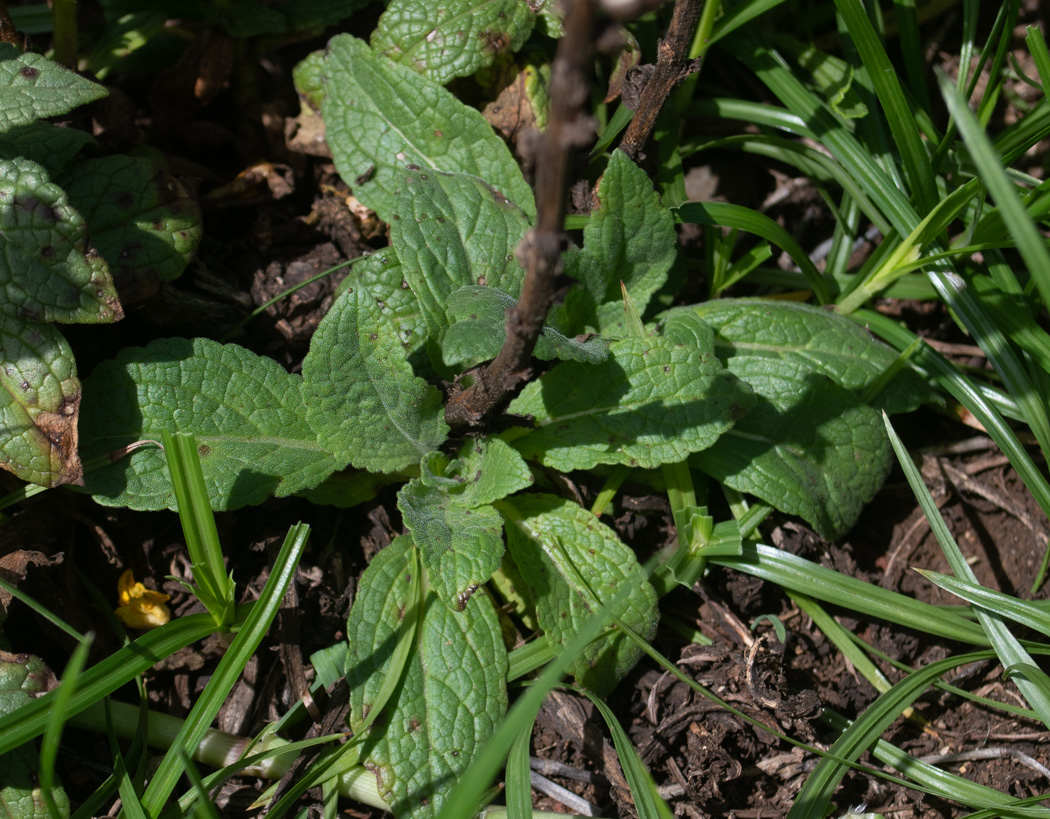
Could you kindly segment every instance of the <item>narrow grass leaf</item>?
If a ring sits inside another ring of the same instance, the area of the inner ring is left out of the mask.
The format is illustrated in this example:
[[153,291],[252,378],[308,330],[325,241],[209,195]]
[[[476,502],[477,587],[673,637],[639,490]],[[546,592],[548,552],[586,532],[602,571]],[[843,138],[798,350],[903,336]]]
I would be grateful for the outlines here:
[[[95,637],[90,633],[82,638],[73,652],[63,674],[62,679],[56,691],[55,701],[41,745],[39,764],[40,792],[52,817],[68,815],[68,802],[60,812],[56,799],[56,790],[60,787],[55,778],[57,757],[63,729],[69,717],[69,705],[76,688],[91,645]],[[63,794],[61,800],[66,801]]]
[[1046,89],[1050,88],[1050,56],[1043,33],[1037,26],[1029,25],[1026,29],[1026,42],[1036,67],[1045,96]]
[[[973,414],[1006,456],[1046,515],[1050,516],[1050,485],[991,401],[968,379],[939,354],[924,344],[914,354],[913,363],[929,373],[937,384],[954,397]],[[853,319],[867,327],[874,333],[900,350],[907,349],[917,338],[913,333],[874,311],[862,310],[853,315]],[[1045,563],[1033,584],[1033,593],[1042,583],[1046,570]]]
[[152,817],[159,816],[183,771],[183,754],[189,753],[198,746],[212,721],[265,635],[282,603],[288,586],[292,580],[309,535],[309,527],[300,523],[290,529],[260,596],[220,662],[200,697],[194,705],[183,726],[156,771],[143,797],[143,806]]
[[[80,674],[78,687],[72,696],[67,708],[67,715],[72,717],[113,692],[173,653],[216,632],[215,622],[208,613],[177,618],[166,625],[149,632]],[[0,755],[43,733],[55,703],[55,692],[51,692],[34,700],[16,711],[0,718]],[[247,614],[252,607],[238,608],[239,619]]]
[[[1029,800],[1014,799],[1007,794],[992,788],[950,773],[918,759],[885,740],[879,739],[870,749],[871,754],[881,762],[894,768],[926,790],[940,798],[954,801],[971,808],[987,805],[997,805],[996,815],[1015,817],[1050,817],[1050,809],[1039,805],[1026,804]],[[829,709],[825,709],[821,718],[837,730],[844,731],[850,724],[849,720]],[[972,819],[977,815],[971,814]]]
[[531,771],[529,757],[532,730],[520,732],[512,743],[507,759],[505,785],[507,815],[508,819],[533,819],[530,777]]
[[628,783],[638,815],[640,819],[672,819],[673,814],[666,802],[658,793],[651,775],[642,762],[634,746],[612,711],[604,701],[586,689],[579,689],[595,706],[605,721],[610,731],[620,764]]
[[[999,616],[980,606],[975,606],[973,610],[1007,672],[1017,668],[1018,673],[1011,675],[1014,683],[1043,722],[1050,728],[1050,677],[1037,666],[1028,653]],[[957,576],[977,585],[977,579],[948,529],[917,468],[890,424],[888,417],[884,415],[884,421],[892,445],[909,483],[950,566]]]
[[901,159],[914,202],[921,213],[929,212],[938,200],[932,165],[916,125],[916,118],[905,97],[896,72],[878,37],[860,0],[835,0],[835,5],[855,46],[868,72],[877,100],[881,105]]
[[935,662],[904,678],[870,705],[836,740],[829,750],[829,755],[821,760],[805,782],[788,814],[788,819],[824,819],[828,811],[830,799],[849,767],[839,760],[855,761],[889,726],[910,705],[943,674],[968,662],[987,657],[987,652],[959,655]]
[[718,225],[740,229],[761,237],[786,251],[805,276],[819,303],[826,304],[831,300],[826,282],[807,255],[792,236],[769,217],[743,206],[716,202],[690,202],[672,210],[677,221],[708,225]]
[[915,569],[927,580],[974,605],[984,608],[1001,616],[1015,621],[1045,635],[1050,637],[1050,615],[1045,608],[1034,606],[1013,596],[994,591],[978,584],[952,576],[929,570]]
[[1016,189],[1004,171],[1002,160],[981,128],[976,118],[947,78],[938,74],[942,95],[976,166],[978,174],[1002,213],[1003,221],[1017,245],[1017,249],[1034,281],[1045,305],[1050,305],[1050,254],[1036,227],[1027,214]]
[[976,645],[988,645],[988,638],[978,625],[959,615],[845,575],[775,548],[745,541],[741,556],[712,556],[709,562],[749,574],[828,603],[840,606],[857,613],[875,617],[926,633]]

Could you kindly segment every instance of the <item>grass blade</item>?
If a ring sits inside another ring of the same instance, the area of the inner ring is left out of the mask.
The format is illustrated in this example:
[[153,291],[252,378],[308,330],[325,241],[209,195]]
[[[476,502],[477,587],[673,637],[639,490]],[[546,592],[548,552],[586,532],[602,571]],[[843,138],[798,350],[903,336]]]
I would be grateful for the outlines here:
[[[1006,671],[1013,672],[1014,682],[1029,704],[1045,724],[1050,728],[1050,679],[1037,665],[999,616],[980,606],[973,609]],[[885,412],[883,418],[892,445],[909,483],[949,564],[958,577],[977,585],[977,579],[948,529],[918,470],[897,436]]]
[[290,530],[276,560],[268,580],[258,600],[231,644],[201,696],[195,704],[178,735],[158,768],[143,797],[143,806],[151,816],[158,817],[183,770],[182,754],[190,754],[199,745],[214,717],[266,633],[282,602],[306,544],[310,527],[300,523]]

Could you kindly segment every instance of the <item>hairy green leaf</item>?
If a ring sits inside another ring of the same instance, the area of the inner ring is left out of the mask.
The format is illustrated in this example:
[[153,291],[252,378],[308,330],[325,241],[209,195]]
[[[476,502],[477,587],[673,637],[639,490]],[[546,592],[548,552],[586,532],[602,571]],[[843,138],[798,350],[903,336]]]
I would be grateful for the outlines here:
[[[474,285],[460,288],[449,295],[445,303],[449,326],[441,342],[442,356],[446,364],[468,367],[495,357],[504,343],[506,311],[517,302],[514,297],[498,288]],[[608,345],[603,339],[595,337],[582,342],[568,338],[546,324],[535,346],[534,356],[542,360],[558,359],[592,363],[604,361],[608,356]]]
[[457,458],[451,460],[440,452],[429,453],[420,464],[420,478],[410,482],[399,492],[398,503],[405,523],[419,548],[429,582],[443,604],[460,611],[478,586],[486,582],[499,567],[503,556],[502,519],[490,504],[532,484],[533,478],[523,459],[511,446],[497,439],[473,439],[464,444]]
[[453,610],[462,610],[476,590],[499,568],[503,555],[502,520],[498,512],[490,506],[471,507],[458,502],[456,498],[441,488],[426,485],[418,478],[404,485],[398,496],[398,508],[402,512],[403,520],[421,551],[421,558],[430,584],[441,603]]
[[518,207],[477,177],[461,173],[442,173],[424,170],[404,172],[391,223],[391,237],[407,281],[419,301],[432,338],[439,338],[447,325],[446,303],[451,293],[461,287],[473,285],[498,287],[516,297],[519,292],[524,273],[513,252],[527,230],[528,220]]
[[25,125],[13,127],[0,132],[0,159],[12,160],[22,157],[44,166],[52,175],[62,171],[73,158],[84,146],[94,141],[90,134],[77,129],[60,127],[50,123],[37,121]]
[[0,465],[27,481],[49,487],[81,481],[82,471],[77,448],[77,424],[81,393],[73,354],[68,344],[55,327],[0,313],[0,347],[3,363],[0,373],[0,426]]
[[23,51],[8,43],[0,43],[0,132],[44,118],[67,113],[76,107],[107,96],[108,92],[103,86],[85,79],[40,55]]
[[471,508],[487,505],[527,487],[533,483],[533,478],[526,463],[515,449],[500,439],[492,438],[466,439],[455,459],[450,461],[443,455],[436,453],[426,457],[421,464],[421,481],[428,486],[441,487],[457,500],[459,504]]
[[50,181],[48,173],[41,165],[25,159],[0,160],[0,285],[3,289],[0,311],[42,321],[104,323],[121,319],[122,309],[105,261],[87,242],[87,228],[81,215],[70,205],[64,191]]
[[70,200],[87,222],[94,245],[106,260],[125,304],[140,302],[154,294],[161,284],[179,277],[196,251],[202,234],[200,211],[195,199],[189,196],[177,179],[145,158],[118,155],[82,161],[58,179]]
[[386,247],[353,266],[352,273],[340,284],[339,294],[352,286],[367,288],[375,297],[383,312],[392,323],[403,347],[410,352],[421,348],[427,340],[427,329],[420,304],[404,276],[404,270],[398,257],[392,247]]
[[622,282],[640,314],[644,313],[652,294],[664,284],[677,253],[677,237],[671,213],[664,207],[647,174],[620,151],[615,150],[595,192],[597,202],[584,231],[583,252],[569,256],[567,272],[582,281],[596,306],[611,302],[610,306],[597,314],[600,328],[622,320],[622,298],[620,286]]
[[338,461],[371,471],[394,472],[417,462],[422,455],[439,447],[449,433],[444,421],[440,392],[413,374],[395,329],[368,288],[352,287],[342,294],[318,327],[303,365],[305,416]]
[[[416,632],[416,642],[394,700],[387,704],[384,717],[373,725],[367,738],[365,763],[376,772],[380,793],[399,818],[428,819],[437,814],[451,789],[505,713],[507,658],[493,605],[487,594],[475,594],[460,613],[441,604],[432,591],[425,590],[422,617]],[[347,624],[349,643],[346,680],[350,687],[351,725],[362,725],[379,693],[404,611],[409,607],[411,537],[399,538],[376,555],[363,576]]]
[[325,66],[325,92],[322,107],[329,147],[339,174],[352,186],[356,197],[388,222],[396,209],[395,193],[402,187],[406,166],[412,164],[434,170],[472,174],[484,180],[515,204],[531,219],[536,214],[532,193],[510,151],[477,111],[468,107],[435,82],[374,52],[363,42],[345,33],[330,40]]
[[600,463],[653,468],[661,464],[681,461],[690,453],[706,449],[751,408],[754,399],[749,388],[721,365],[713,350],[713,333],[707,325],[697,319],[676,326],[662,337],[626,338],[611,343],[609,359],[599,364],[562,363],[531,384],[508,406],[511,413],[533,416],[535,428],[512,442],[521,453],[562,471],[588,469]]
[[[163,429],[191,432],[196,436],[210,502],[215,510],[229,510],[261,502],[272,494],[283,496],[315,485],[342,465],[303,417],[303,378],[287,373],[274,361],[240,347],[201,339],[160,339],[143,348],[126,348],[113,360],[102,362],[84,383],[84,402],[80,429],[83,458],[106,455],[126,446],[159,441]],[[143,510],[173,508],[175,503],[163,453],[156,446],[145,445],[115,463],[87,474],[86,488],[100,503]]]
[[[786,371],[805,370],[822,374],[846,389],[860,393],[881,375],[896,359],[898,353],[871,336],[866,330],[836,312],[799,303],[761,299],[719,299],[665,313],[660,320],[679,315],[679,311],[693,311],[715,329],[715,351],[727,364],[734,359],[766,358],[778,362]],[[892,414],[912,411],[925,402],[935,400],[935,394],[913,369],[907,368],[900,371],[877,398],[875,406]]]
[[373,49],[384,54],[396,62],[408,65],[442,85],[456,77],[467,76],[490,64],[499,56],[517,51],[524,43],[533,27],[535,17],[525,0],[451,0],[435,8],[410,0],[391,0],[372,35],[371,42]]
[[[592,513],[569,501],[550,495],[518,495],[497,504],[507,519],[508,547],[514,560],[527,582],[540,624],[554,651],[570,640],[582,623],[594,614],[639,567],[633,552],[621,542],[614,531],[599,521]],[[642,649],[624,635],[615,633],[590,645],[573,665],[572,672],[577,682],[601,694],[607,692],[630,671],[642,654]],[[655,590],[645,581],[631,594],[623,608],[614,614],[647,641],[655,634],[659,616]]]
[[787,374],[771,362],[755,361],[746,367],[729,365],[732,370],[752,386],[759,399],[752,411],[711,448],[690,458],[690,462],[736,490],[756,495],[782,511],[802,516],[826,539],[837,539],[852,527],[866,502],[872,499],[890,471],[891,455],[878,413],[821,374],[813,373]]
[[[38,754],[32,744],[26,744],[0,756],[0,814],[13,819],[54,819],[48,809],[38,777]],[[0,651],[0,716],[10,714],[56,684],[54,676],[41,660],[34,656]],[[69,801],[64,789],[57,787],[50,792],[63,818],[69,816]]]
[[[750,385],[759,399],[754,409],[710,449],[693,457],[691,462],[734,489],[756,495],[779,509],[805,518],[823,537],[833,539],[845,533],[857,519],[864,504],[873,497],[889,472],[892,456],[878,413],[862,403],[857,395],[892,363],[896,355],[839,314],[804,305],[757,300],[722,300],[674,310],[662,316],[666,328],[697,313],[716,328],[714,347],[728,369]],[[893,411],[911,410],[930,395],[928,388],[913,375],[902,372],[880,398]]]

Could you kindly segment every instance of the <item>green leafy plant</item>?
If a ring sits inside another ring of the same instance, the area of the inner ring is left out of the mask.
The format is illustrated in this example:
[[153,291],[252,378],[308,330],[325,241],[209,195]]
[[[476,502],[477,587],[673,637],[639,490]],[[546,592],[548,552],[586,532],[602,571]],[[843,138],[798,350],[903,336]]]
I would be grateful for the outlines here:
[[[1046,222],[1046,185],[1002,170],[1050,130],[1046,101],[992,143],[966,105],[967,80],[940,89],[954,121],[939,127],[911,64],[908,94],[893,72],[878,32],[858,0],[835,2],[847,48],[842,58],[751,24],[777,2],[711,3],[684,28],[683,60],[718,43],[763,81],[782,106],[692,98],[696,84],[687,79],[670,95],[671,110],[723,114],[755,126],[732,138],[687,140],[665,121],[654,179],[635,161],[647,140],[634,132],[649,105],[606,118],[593,158],[589,213],[570,217],[582,240],[562,249],[563,213],[529,185],[511,151],[482,115],[445,86],[516,58],[524,78],[551,77],[550,93],[529,96],[551,134],[565,124],[555,71],[538,52],[515,55],[536,27],[571,41],[579,21],[519,2],[455,3],[433,15],[420,2],[393,0],[368,41],[340,33],[294,72],[306,118],[322,118],[334,165],[357,199],[390,226],[390,245],[357,265],[318,328],[299,374],[242,347],[203,339],[165,339],[121,351],[85,380],[79,430],[83,457],[103,466],[84,474],[84,490],[102,504],[142,510],[178,509],[190,545],[197,595],[210,614],[166,625],[81,675],[75,664],[59,692],[0,719],[0,753],[48,731],[50,702],[76,717],[160,657],[207,633],[239,629],[232,648],[188,720],[175,728],[161,770],[145,791],[123,782],[122,798],[158,816],[217,709],[271,619],[306,539],[303,528],[292,530],[261,600],[247,611],[234,606],[234,584],[223,566],[210,510],[233,510],[291,494],[350,505],[394,484],[404,529],[366,568],[348,618],[346,644],[313,661],[328,682],[344,674],[349,686],[351,742],[326,748],[271,810],[281,816],[301,791],[320,782],[328,795],[367,766],[379,786],[369,800],[404,817],[473,816],[508,754],[508,806],[527,814],[526,739],[541,700],[566,672],[593,697],[609,692],[645,654],[694,690],[733,710],[654,651],[659,598],[677,584],[692,587],[709,562],[780,585],[881,694],[854,722],[827,715],[840,735],[808,778],[791,816],[825,816],[838,783],[866,749],[904,773],[910,786],[994,812],[1043,816],[1046,812],[912,759],[878,737],[943,673],[974,659],[998,657],[1031,707],[1016,710],[1050,725],[1050,684],[1031,658],[1047,650],[1015,639],[1009,621],[1041,628],[1043,608],[982,589],[934,510],[886,417],[938,400],[931,381],[969,408],[1000,444],[1045,510],[1050,511],[1050,487],[1001,415],[1026,421],[1045,454],[1050,438],[1045,402],[1050,345],[1037,319],[1050,293],[1046,243],[1032,221]],[[973,618],[866,583],[752,539],[770,508],[799,516],[829,540],[845,535],[886,478],[896,452],[957,577],[929,576],[973,606]],[[41,123],[48,95],[22,92],[38,140],[3,131],[13,191],[34,190],[30,237],[42,223],[68,243],[81,276],[114,268],[132,241],[103,202],[151,212],[172,204],[139,192],[136,162],[117,156],[66,167],[80,144],[55,168],[30,152],[39,139],[64,139]],[[822,272],[790,232],[762,213],[731,203],[685,202],[682,160],[711,147],[764,155],[801,170],[835,203],[836,233]],[[1003,385],[979,388],[907,330],[862,307],[877,293],[917,293],[941,298],[986,351]],[[977,647],[890,682],[864,646],[822,609],[826,604]],[[537,256],[551,246],[547,272],[565,272],[564,298],[540,316],[529,376],[516,369],[498,424],[488,409],[457,415],[457,401],[481,391],[530,310]],[[645,565],[600,517],[627,476],[667,495],[678,543]],[[710,295],[744,282],[804,288],[818,306],[771,298],[722,298],[686,305],[677,296],[684,266],[675,223],[698,224],[706,240]],[[223,8],[227,28],[248,37],[297,31],[294,9],[238,2]],[[610,710],[598,705],[614,737],[641,815],[669,813]],[[132,283],[176,276],[193,231],[164,227],[169,255],[128,269]],[[537,625],[537,644],[508,652],[497,613],[504,601]],[[864,217],[882,234],[882,244],[857,271],[847,262]],[[558,495],[558,481],[569,472],[601,488],[591,510]],[[40,60],[5,51],[15,90]],[[798,271],[766,270],[771,244],[783,249]],[[711,486],[721,487],[734,519],[714,521]],[[1050,73],[1045,45],[1033,34],[1031,46],[1044,88]],[[507,684],[547,666],[512,706]],[[1032,275],[1017,277],[1003,254],[1016,248]],[[291,752],[261,741],[253,765]],[[917,24],[901,6],[902,37],[917,38]],[[250,763],[242,758],[206,780],[210,786]],[[31,315],[41,328],[80,312]],[[183,811],[206,801],[192,791],[179,800]],[[83,82],[51,66],[58,85]],[[751,250],[737,247],[744,232],[761,239]],[[681,3],[666,40],[677,38]],[[605,153],[625,126],[622,148]]]
[[[480,590],[507,559],[514,561],[549,646],[557,651],[639,566],[633,554],[593,513],[549,494],[529,491],[539,467],[565,472],[606,467],[652,471],[687,463],[731,487],[805,518],[829,538],[846,532],[887,475],[891,452],[877,412],[863,395],[894,363],[896,356],[842,316],[813,307],[750,299],[716,302],[660,313],[654,296],[666,288],[677,254],[674,221],[691,215],[665,207],[646,174],[618,150],[610,155],[579,247],[568,252],[565,271],[578,282],[544,328],[537,355],[554,363],[510,402],[508,413],[527,419],[505,431],[453,442],[439,391],[424,376],[465,377],[465,369],[496,355],[504,341],[503,314],[520,299],[525,273],[515,253],[536,219],[536,204],[515,159],[483,119],[441,86],[454,73],[475,70],[475,60],[434,62],[390,7],[370,45],[346,34],[333,38],[319,67],[320,107],[334,161],[358,199],[391,224],[391,247],[360,265],[314,335],[300,376],[235,345],[170,340],[123,352],[88,379],[81,436],[87,458],[155,438],[173,426],[194,433],[210,504],[224,510],[314,488],[339,469],[412,477],[397,496],[408,533],[370,565],[350,618],[351,724],[369,714],[371,690],[391,669],[383,647],[405,627],[398,612],[418,611],[402,675],[402,692],[384,724],[371,729],[367,762],[381,773],[381,795],[403,816],[428,816],[440,811],[448,787],[467,767],[506,708],[503,649],[490,596]],[[86,489],[101,502],[150,510],[174,506],[160,451],[146,448],[86,476]],[[588,647],[570,666],[578,683],[605,692],[635,664],[642,650],[622,634],[609,634]],[[644,640],[654,635],[658,617],[655,589],[644,580],[611,614]],[[894,411],[910,410],[929,396],[921,382],[898,379],[877,400]],[[624,300],[651,322],[625,320]],[[703,549],[699,527],[683,548]]]
[[200,238],[199,210],[176,180],[145,158],[126,156],[96,157],[72,161],[92,140],[86,133],[44,121],[107,95],[107,90],[41,57],[0,41],[0,279],[4,284],[4,298],[0,303],[1,395],[0,465],[29,482],[50,486],[83,481],[77,433],[82,391],[72,350],[54,324],[112,322],[124,316],[121,295],[129,304],[182,272]]

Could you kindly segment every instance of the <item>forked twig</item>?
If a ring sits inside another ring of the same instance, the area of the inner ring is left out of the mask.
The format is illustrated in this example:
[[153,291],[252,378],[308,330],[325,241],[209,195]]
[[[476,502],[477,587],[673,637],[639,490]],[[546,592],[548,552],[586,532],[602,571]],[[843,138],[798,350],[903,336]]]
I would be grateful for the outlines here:
[[593,123],[587,112],[589,85],[587,71],[593,44],[595,0],[567,0],[564,24],[565,33],[560,41],[552,67],[551,108],[547,131],[539,138],[536,162],[537,223],[517,248],[517,255],[526,272],[519,300],[507,313],[505,341],[497,357],[486,367],[476,372],[473,385],[451,395],[445,410],[445,421],[452,427],[479,426],[486,416],[503,403],[528,375],[530,359],[551,304],[554,282],[562,267],[561,255],[565,242],[563,227],[568,193],[568,173],[573,152],[593,140]]

